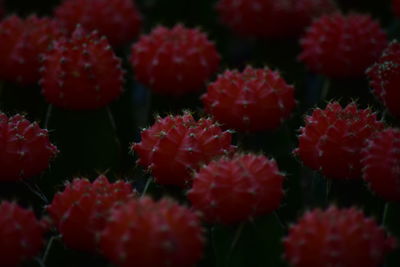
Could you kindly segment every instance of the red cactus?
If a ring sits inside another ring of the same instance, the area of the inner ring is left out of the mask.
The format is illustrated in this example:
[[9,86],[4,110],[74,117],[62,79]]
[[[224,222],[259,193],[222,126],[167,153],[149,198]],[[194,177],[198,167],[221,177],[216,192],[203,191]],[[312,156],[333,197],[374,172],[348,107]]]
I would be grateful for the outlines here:
[[387,237],[384,229],[380,228],[374,219],[366,218],[362,212],[353,208],[345,209],[338,209],[335,207],[331,207],[325,211],[317,209],[308,212],[300,219],[298,223],[290,227],[288,235],[284,242],[285,246],[285,256],[293,267],[304,267],[317,266],[321,267],[336,266],[356,267],[360,266],[367,267],[376,267],[383,263],[385,255],[394,248],[395,240]]
[[336,101],[328,104],[324,110],[316,109],[313,111],[312,115],[305,118],[306,125],[300,129],[301,133],[299,137],[299,146],[295,151],[305,165],[315,170],[321,170],[322,173],[329,178],[342,179],[350,178],[354,179],[361,178],[361,151],[365,144],[365,140],[372,136],[376,132],[381,130],[385,127],[382,122],[377,121],[376,115],[368,109],[358,109],[356,104],[352,103],[343,108]]
[[166,199],[156,202],[148,198],[143,198],[139,200],[133,200],[113,212],[111,219],[107,225],[101,236],[101,247],[105,256],[115,264],[122,267],[134,266],[141,267],[172,266],[194,266],[200,259],[202,255],[204,242],[203,235],[203,231],[198,216],[188,209]]
[[312,19],[324,14],[333,12],[337,9],[333,0],[282,0],[278,1],[272,0],[220,0],[217,4],[217,8],[221,21],[237,33],[246,36],[266,37],[271,38],[294,37],[298,35],[311,23]]
[[32,123],[27,120],[21,115],[18,114],[12,117],[8,118],[4,113],[0,113],[0,181],[15,181],[31,177],[39,174],[47,168],[51,159],[55,157],[58,152],[57,148],[50,142],[47,130],[40,128],[36,122]]
[[233,71],[225,71],[225,73],[219,76],[217,80],[209,85],[207,93],[201,97],[207,111],[214,116],[215,119],[228,127],[242,131],[254,132],[275,129],[280,126],[283,120],[287,119],[293,110],[296,104],[294,96],[294,87],[287,84],[278,72],[267,69],[255,69],[251,67],[247,67],[243,72]]
[[373,21],[369,15],[353,14],[345,16],[340,14],[324,15],[313,23],[301,41],[302,48],[302,52],[298,59],[304,62],[311,71],[331,77],[337,78],[354,77],[362,77],[365,71],[379,56],[387,44],[387,38],[386,34],[377,22]]
[[130,184],[122,181],[118,181],[112,184],[108,180],[106,176],[99,176],[92,184],[88,179],[76,178],[71,183],[67,183],[64,191],[56,194],[52,202],[47,208],[55,224],[62,236],[63,240],[69,247],[80,250],[92,252],[96,251],[98,243],[98,236],[105,226],[106,222],[109,218],[111,210],[122,203],[126,202],[135,196]]
[[1,266],[10,267],[19,266],[22,262],[33,259],[37,255],[38,255],[43,245],[43,239],[44,229],[41,223],[36,218],[34,213],[30,210],[25,209],[14,203],[3,201],[0,205],[0,248],[1,252],[0,255]]
[[368,183],[372,191],[378,195],[389,201],[400,201],[400,130],[390,128],[377,133],[367,141],[367,145],[363,151],[362,166],[363,164],[363,177]]
[[83,110],[96,109],[105,106],[118,97],[123,92],[123,73],[120,60],[115,55],[106,38],[100,38],[97,32],[86,34],[81,27],[77,27],[70,39],[61,39],[54,43],[54,48],[45,55],[42,70],[42,78],[40,82],[42,88],[42,92],[48,102],[62,108],[74,110]]
[[370,80],[370,84],[373,89],[374,94],[382,101],[389,111],[395,116],[400,117],[400,104],[399,106],[400,98],[400,44],[396,41],[392,41],[389,45],[383,52],[381,56],[376,63],[371,66],[366,72]]
[[194,176],[194,180],[192,188],[188,193],[188,197],[195,208],[204,213],[206,220],[213,222],[220,222],[228,224],[246,220],[252,217],[272,212],[278,208],[284,195],[283,188],[283,183],[284,175],[280,173],[276,162],[263,156],[258,156],[250,154],[237,155],[230,159],[223,158],[212,162],[203,168]]
[[0,36],[1,40],[0,45],[0,79],[10,82],[17,83],[24,86],[36,84],[40,77],[39,71],[40,65],[40,57],[43,53],[47,52],[54,40],[59,38],[64,35],[59,24],[55,21],[49,18],[39,18],[34,14],[25,19],[19,17],[14,15],[4,19],[0,24]]
[[141,17],[137,8],[133,0],[65,0],[54,10],[55,17],[59,19],[64,27],[71,33],[73,32],[77,24],[81,25],[88,31],[98,30],[100,34],[106,36],[112,46],[120,46],[129,43],[139,33],[141,24]]
[[138,42],[132,46],[132,51],[131,62],[138,80],[156,92],[162,94],[178,96],[201,90],[206,81],[217,71],[220,61],[220,57],[214,44],[208,40],[207,35],[197,29],[189,29],[181,25],[177,25],[171,29],[163,27],[157,27],[148,35],[142,36]]
[[169,116],[162,119],[158,118],[155,124],[141,133],[142,139],[140,143],[136,143],[130,148],[139,155],[138,163],[143,166],[150,168],[158,183],[183,186],[190,182],[192,172],[200,167],[201,164],[205,164],[214,158],[231,152],[234,148],[231,144],[231,135],[229,131],[224,131],[214,122],[210,119],[203,118],[196,122],[188,112],[181,116]]

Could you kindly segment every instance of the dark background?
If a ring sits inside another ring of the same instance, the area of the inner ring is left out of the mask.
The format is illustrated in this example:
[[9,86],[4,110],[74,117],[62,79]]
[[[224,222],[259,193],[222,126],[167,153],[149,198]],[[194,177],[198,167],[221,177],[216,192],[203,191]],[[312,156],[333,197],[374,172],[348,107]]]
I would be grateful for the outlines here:
[[[247,64],[259,67],[267,66],[280,70],[284,78],[296,87],[296,97],[299,103],[295,113],[281,128],[274,132],[235,137],[242,150],[260,152],[275,158],[287,177],[285,186],[287,194],[282,206],[275,215],[261,218],[246,225],[233,253],[228,250],[234,239],[235,227],[207,226],[209,238],[206,256],[201,266],[285,266],[280,257],[282,250],[280,241],[287,230],[287,225],[292,222],[308,208],[325,207],[331,202],[341,206],[358,206],[382,223],[385,202],[370,193],[361,181],[334,182],[330,185],[330,193],[326,193],[327,183],[324,178],[302,166],[290,153],[296,145],[297,130],[303,122],[303,115],[317,105],[323,107],[328,100],[335,99],[344,104],[356,99],[361,107],[373,106],[381,117],[383,108],[370,93],[366,79],[346,80],[331,80],[328,96],[321,100],[321,89],[327,82],[326,78],[308,72],[296,58],[300,51],[297,39],[281,40],[267,40],[245,39],[236,36],[219,24],[217,15],[214,9],[215,0],[136,0],[144,19],[143,33],[148,33],[153,27],[161,24],[169,26],[180,23],[193,27],[199,27],[208,33],[211,39],[215,41],[222,56],[221,71],[227,68],[242,68]],[[107,108],[89,112],[71,112],[49,107],[42,98],[39,87],[21,88],[12,84],[2,84],[0,109],[8,114],[19,112],[26,113],[28,118],[39,121],[43,127],[48,127],[53,141],[62,153],[57,158],[45,174],[23,183],[10,183],[0,186],[1,199],[13,199],[26,206],[33,207],[40,217],[43,213],[43,208],[51,199],[54,192],[63,188],[64,181],[79,176],[93,179],[100,173],[106,173],[110,179],[122,178],[131,181],[140,192],[149,175],[134,165],[136,157],[129,152],[129,144],[139,140],[140,128],[151,125],[154,114],[179,113],[182,108],[194,110],[199,117],[203,112],[197,94],[180,99],[167,98],[154,95],[133,80],[133,74],[127,61],[130,45],[115,52],[123,59],[127,71],[125,92],[120,99]],[[361,12],[368,13],[381,22],[391,39],[400,36],[399,21],[391,14],[390,1],[343,0],[338,2],[343,12]],[[45,266],[107,266],[107,262],[98,256],[85,254],[70,250],[57,241],[52,247]],[[49,0],[34,1],[18,0],[5,1],[7,14],[15,13],[24,16],[34,13],[42,16],[51,15],[53,8],[61,1]],[[169,195],[185,204],[183,193],[175,188],[162,188],[152,184],[150,191],[154,196]],[[400,217],[391,218],[384,224],[399,236]],[[390,257],[387,266],[400,267],[399,251]],[[386,120],[389,125],[400,126],[399,122],[387,115]],[[228,253],[234,254],[228,264],[223,259]],[[400,209],[393,206],[391,216]],[[36,262],[26,266],[39,266]]]

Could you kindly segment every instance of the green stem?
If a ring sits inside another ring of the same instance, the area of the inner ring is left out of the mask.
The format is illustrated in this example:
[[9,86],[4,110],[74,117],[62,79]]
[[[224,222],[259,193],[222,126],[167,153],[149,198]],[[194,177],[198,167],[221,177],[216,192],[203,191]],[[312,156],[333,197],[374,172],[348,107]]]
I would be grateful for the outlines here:
[[243,147],[242,146],[246,145],[246,134],[242,132],[236,132],[237,138],[237,144],[235,144],[239,147]]
[[45,267],[47,266],[43,263],[42,259],[38,258],[35,258],[35,261],[38,263],[39,267]]
[[290,130],[288,122],[285,122],[283,126],[285,137],[285,138],[289,144],[289,148],[293,149],[294,142],[293,141],[291,133],[292,134],[291,128]]
[[53,107],[50,103],[47,108],[46,114],[45,117],[44,126],[43,124],[44,129],[47,129],[49,124],[51,115],[53,110]]
[[385,203],[383,214],[382,217],[382,225],[387,225],[388,215],[389,207],[390,203],[388,202]]
[[331,181],[324,177],[321,173],[317,171],[313,171],[311,180],[310,189],[312,192],[312,194],[310,194],[310,199],[309,199],[313,204],[314,205],[324,205],[329,203],[329,195],[332,195],[332,185]]
[[33,185],[33,186],[26,181],[24,180],[21,182],[26,186],[27,186],[30,191],[41,199],[44,203],[48,204],[49,203],[48,199],[41,190],[35,182]]
[[332,180],[327,178],[325,178],[326,180],[326,199],[328,203],[329,199],[329,194],[331,190],[332,184]]
[[114,133],[115,139],[116,144],[119,150],[121,151],[121,144],[118,138],[117,132],[117,128],[115,120],[111,110],[109,106],[106,107],[107,111],[108,118],[109,120]]
[[142,197],[144,197],[146,194],[150,186],[150,183],[151,185],[153,179],[150,177],[149,177],[146,183],[142,193],[141,196]]
[[381,120],[384,121],[386,120],[387,113],[387,109],[385,108],[382,113],[382,117]]
[[61,239],[61,236],[59,235],[55,236],[52,236],[49,240],[46,247],[45,251],[41,260],[41,261],[43,265],[45,264],[49,254],[51,248],[55,240],[57,240]]
[[276,211],[275,212],[274,210],[273,215],[276,217],[277,221],[282,229],[286,228],[286,227],[282,221],[279,217]]
[[112,127],[114,131],[115,133],[117,129],[116,127],[116,124],[111,110],[109,106],[106,107],[108,117]]
[[233,241],[232,242],[230,249],[227,255],[227,266],[229,266],[229,262],[236,246],[240,238],[243,231],[244,227],[246,223],[247,222],[242,222],[238,227],[236,230]]
[[329,78],[325,78],[321,92],[320,99],[322,100],[326,100],[327,97],[329,92],[330,86],[330,80]]

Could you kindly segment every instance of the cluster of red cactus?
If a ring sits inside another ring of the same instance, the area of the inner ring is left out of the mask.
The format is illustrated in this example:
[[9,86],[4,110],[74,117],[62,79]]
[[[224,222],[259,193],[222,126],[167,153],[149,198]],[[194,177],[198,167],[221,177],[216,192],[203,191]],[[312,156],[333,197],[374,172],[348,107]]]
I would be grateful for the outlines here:
[[[0,21],[0,81],[0,138],[0,266],[19,266],[35,262],[44,267],[54,244],[58,243],[57,253],[76,250],[90,261],[124,267],[183,266],[243,266],[249,263],[248,240],[257,248],[251,258],[262,249],[259,266],[330,267],[334,266],[357,267],[399,266],[388,255],[400,259],[397,245],[400,205],[400,45],[370,13],[346,13],[335,0],[218,0],[214,6],[201,2],[216,12],[215,22],[229,28],[215,26],[218,30],[177,19],[173,21],[152,19],[162,1],[104,0],[65,0],[52,8],[47,17],[7,15]],[[99,136],[115,144],[115,155],[105,148],[108,143],[97,142],[94,148],[87,144],[97,141]],[[279,50],[259,52],[259,43],[266,50],[277,45],[293,49],[280,54]],[[392,0],[393,15],[400,17],[400,1]],[[25,101],[14,101],[22,93],[33,97]],[[57,125],[66,123],[72,128],[64,133]],[[97,124],[101,126],[89,133],[84,126]],[[82,135],[83,142],[73,148],[74,139]],[[292,66],[280,65],[291,55]],[[90,170],[76,167],[87,160]],[[341,94],[341,90],[354,95],[353,99]],[[333,99],[321,91],[330,89]],[[119,164],[102,161],[108,157]],[[67,158],[71,149],[76,159]],[[0,18],[4,3],[0,0]],[[365,95],[357,95],[360,86]],[[350,189],[355,193],[348,199]]]
[[88,179],[79,178],[75,178],[71,183],[67,183],[64,191],[55,195],[51,204],[47,209],[57,228],[62,235],[64,242],[69,246],[76,249],[87,251],[96,251],[98,239],[97,236],[105,226],[109,213],[114,206],[123,204],[134,197],[134,193],[130,184],[122,181],[110,184],[107,177],[103,176],[99,176],[92,184]]
[[139,34],[141,23],[141,16],[134,2],[129,0],[114,0],[110,1],[104,0],[65,0],[55,9],[54,14],[55,16],[66,30],[71,33],[75,30],[76,25],[79,24],[89,31],[98,30],[100,34],[106,36],[110,42],[112,46],[121,46],[130,41]]
[[269,38],[286,38],[296,36],[302,33],[304,29],[313,19],[318,17],[323,14],[331,13],[336,11],[336,6],[334,1],[328,0],[287,0],[283,1],[265,0],[219,0],[217,4],[217,8],[221,21],[239,34],[247,36],[255,36]]
[[39,71],[40,65],[40,58],[52,46],[52,42],[64,36],[64,32],[57,21],[47,18],[40,18],[35,15],[31,15],[25,19],[12,15],[1,21],[0,26],[0,34],[2,41],[0,47],[0,59],[2,63],[0,66],[0,78],[5,81],[14,82],[24,85],[31,85],[37,83],[40,77]]
[[150,169],[158,183],[183,186],[190,181],[192,172],[200,167],[200,164],[205,164],[219,156],[226,155],[232,152],[235,148],[231,144],[231,133],[228,131],[223,131],[212,119],[203,118],[197,121],[188,113],[186,113],[181,116],[168,116],[164,118],[158,118],[155,124],[141,133],[142,141],[133,145],[132,150],[139,154],[139,158],[138,163]]

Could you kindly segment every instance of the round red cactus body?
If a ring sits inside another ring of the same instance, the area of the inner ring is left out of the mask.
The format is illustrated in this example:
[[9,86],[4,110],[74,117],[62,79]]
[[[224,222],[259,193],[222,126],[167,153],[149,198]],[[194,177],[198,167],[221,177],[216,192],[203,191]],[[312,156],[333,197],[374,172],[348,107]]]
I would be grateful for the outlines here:
[[377,133],[367,141],[367,145],[363,151],[363,156],[362,160],[363,168],[363,178],[368,182],[370,189],[378,195],[389,201],[400,201],[400,130],[389,128]]
[[137,79],[142,83],[157,93],[176,96],[180,96],[189,93],[201,90],[206,81],[217,71],[220,61],[220,57],[214,44],[208,40],[206,34],[197,29],[192,29],[186,28],[182,25],[177,25],[171,29],[160,26],[156,28],[148,35],[142,36],[139,41],[132,46],[131,62],[133,66]]
[[365,71],[379,56],[387,44],[387,35],[377,22],[373,21],[369,15],[353,14],[345,16],[340,14],[334,14],[332,15],[325,15],[316,20],[310,27],[301,41],[302,52],[298,59],[304,62],[311,71],[331,77],[335,78],[358,77],[363,76]]
[[19,266],[23,261],[30,260],[34,257],[39,254],[43,244],[43,239],[44,229],[41,223],[36,218],[34,213],[30,210],[25,209],[14,203],[3,201],[0,205],[0,247],[1,251],[0,256],[1,266],[10,267]]
[[48,102],[58,107],[73,110],[87,110],[100,108],[105,106],[118,97],[123,91],[123,72],[120,59],[116,57],[106,38],[100,38],[97,32],[86,34],[81,27],[77,27],[75,31],[70,39],[60,39],[54,43],[54,48],[45,55],[42,70],[42,78],[40,81],[42,88],[42,92]]
[[298,35],[311,23],[312,19],[324,14],[333,12],[337,10],[336,6],[332,0],[282,0],[278,1],[272,0],[220,0],[217,4],[217,9],[222,23],[228,26],[234,31],[240,35],[249,36],[273,38],[294,37]]
[[40,128],[36,122],[32,123],[27,120],[23,116],[18,114],[12,117],[7,117],[4,113],[0,113],[0,181],[17,181],[23,179],[32,177],[39,174],[48,168],[50,160],[54,158],[58,152],[57,148],[50,142],[47,130]]
[[168,266],[194,266],[200,259],[202,255],[204,242],[203,237],[203,232],[198,215],[187,208],[179,205],[170,200],[166,199],[156,202],[146,197],[139,200],[133,200],[129,202],[122,207],[113,211],[111,218],[101,236],[101,248],[105,256],[111,261],[118,266],[125,267],[132,266],[145,267]]
[[198,173],[194,176],[194,180],[192,188],[187,195],[193,206],[204,214],[207,221],[223,223],[228,224],[243,221],[255,216],[262,215],[276,210],[279,206],[284,195],[283,188],[284,175],[280,173],[277,165],[274,160],[270,160],[263,156],[258,156],[250,154],[236,155],[231,159],[222,158],[216,161],[211,162],[206,166],[200,169]]
[[140,143],[135,143],[131,149],[139,155],[138,163],[143,166],[150,168],[157,182],[161,184],[175,185],[183,187],[190,182],[192,171],[198,169],[201,164],[205,164],[214,158],[220,156],[225,155],[233,151],[235,147],[231,145],[231,141],[232,137],[230,131],[224,131],[214,122],[211,119],[203,118],[197,121],[188,113],[181,116],[168,116],[164,118],[158,118],[155,124],[141,133],[142,139]]
[[40,65],[40,56],[48,50],[54,40],[63,36],[63,32],[57,22],[48,18],[42,18],[32,15],[25,19],[21,19],[20,17],[13,15],[0,22],[0,36],[1,40],[0,45],[0,79],[5,81],[17,83],[24,86],[36,84],[40,77],[39,71]]
[[233,71],[225,71],[225,73],[219,76],[217,80],[209,85],[207,93],[202,96],[202,100],[208,113],[212,114],[216,120],[233,129],[248,132],[255,132],[275,129],[280,126],[283,120],[287,119],[295,107],[296,103],[294,96],[294,87],[287,84],[278,72],[267,69],[255,69],[251,67],[247,67],[243,72]]
[[284,242],[285,248],[285,258],[295,267],[305,267],[316,266],[325,267],[332,266],[355,267],[361,266],[370,267],[375,267],[379,266],[383,263],[385,255],[395,247],[395,240],[390,237],[388,238],[384,230],[378,225],[374,219],[365,217],[363,213],[353,208],[343,209],[339,209],[335,207],[331,207],[324,211],[317,209],[305,213],[296,224],[290,227],[288,235]]
[[305,118],[306,125],[300,129],[301,133],[299,137],[299,146],[295,151],[305,165],[315,170],[320,170],[327,178],[344,179],[348,178],[355,179],[362,178],[361,169],[361,151],[365,144],[365,140],[384,128],[383,122],[377,121],[376,115],[368,109],[358,109],[355,103],[348,104],[344,109],[338,102],[333,102],[328,104],[324,110],[316,109],[313,111],[312,115]]
[[106,36],[112,46],[120,46],[129,43],[139,33],[141,25],[141,17],[137,8],[133,0],[65,0],[55,10],[55,17],[60,20],[63,25],[69,32],[73,32],[77,24],[82,25],[86,30],[90,31],[97,30],[102,35]]
[[52,202],[47,209],[57,228],[61,234],[64,242],[70,247],[76,249],[84,251],[95,252],[98,244],[98,236],[105,226],[106,222],[109,218],[110,213],[113,208],[132,199],[135,195],[130,184],[121,180],[111,184],[105,176],[99,176],[92,184],[89,180],[81,178],[75,178],[71,183],[67,183],[64,191],[56,194]]
[[376,63],[371,66],[366,72],[370,80],[370,85],[373,89],[374,94],[382,101],[387,108],[391,113],[397,117],[400,117],[400,47],[400,43],[396,41],[392,41],[389,45],[383,52],[381,56]]

